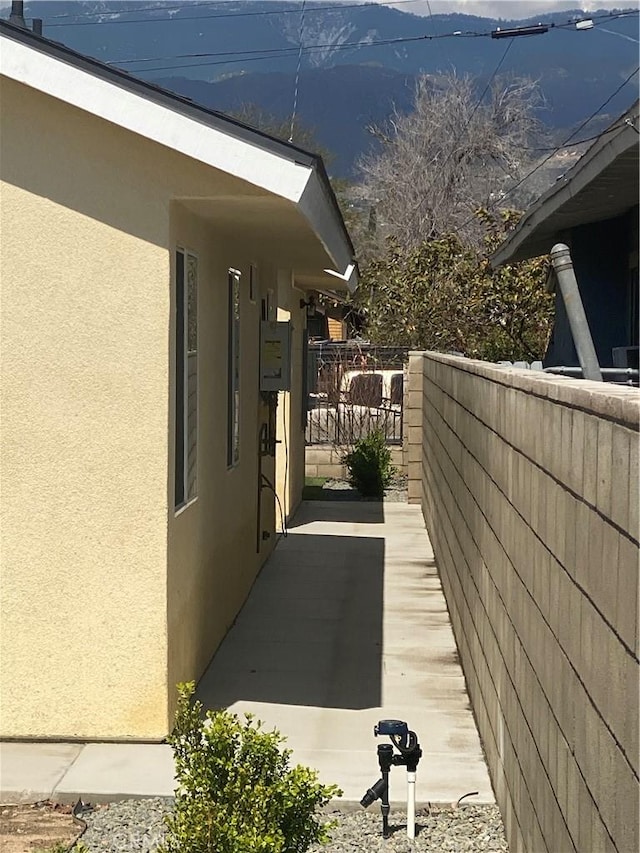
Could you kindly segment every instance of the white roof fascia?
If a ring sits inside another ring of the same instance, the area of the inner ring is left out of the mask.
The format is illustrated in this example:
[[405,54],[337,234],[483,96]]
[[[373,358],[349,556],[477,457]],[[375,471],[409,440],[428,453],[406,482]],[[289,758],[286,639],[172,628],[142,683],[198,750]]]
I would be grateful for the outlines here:
[[174,111],[143,96],[5,36],[0,37],[0,74],[144,137],[295,203],[300,201],[314,168],[286,158]]
[[356,288],[358,281],[357,268],[355,264],[353,252],[351,247],[344,238],[343,231],[337,214],[328,199],[322,182],[318,174],[314,172],[299,202],[299,208],[313,227],[327,252],[336,266],[336,270],[324,270],[328,273],[343,281],[343,286],[353,292]]
[[638,133],[634,126],[627,125],[620,128],[619,133],[611,134],[604,133],[560,180],[545,193],[529,208],[511,236],[502,244],[490,259],[492,268],[496,268],[508,262],[532,231],[548,218],[570,199],[575,196],[590,183],[614,160],[637,142]]

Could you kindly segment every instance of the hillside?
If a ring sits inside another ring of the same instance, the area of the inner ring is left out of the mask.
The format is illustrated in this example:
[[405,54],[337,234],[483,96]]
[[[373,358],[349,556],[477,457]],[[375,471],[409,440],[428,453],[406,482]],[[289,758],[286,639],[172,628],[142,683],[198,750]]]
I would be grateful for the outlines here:
[[[367,128],[371,125],[384,121],[395,105],[402,110],[410,110],[414,77],[383,67],[348,65],[302,71],[299,83],[298,117],[301,124],[310,129],[324,151],[331,152],[328,167],[333,174],[344,176],[351,173],[357,157],[372,144],[372,137]],[[159,84],[207,106],[226,112],[238,112],[245,104],[258,104],[278,118],[285,118],[290,112],[295,80],[292,74],[274,72],[270,74],[237,75],[214,83],[171,77],[158,80]]]
[[[26,15],[44,18],[44,34],[83,52],[114,64],[216,109],[231,111],[250,103],[282,119],[292,111],[301,18],[299,11],[291,2],[236,2],[192,4],[181,8],[174,3],[143,4],[137,13],[126,2],[26,2]],[[419,74],[435,74],[454,68],[458,74],[476,75],[482,88],[504,55],[508,42],[485,37],[493,29],[538,21],[501,21],[459,14],[435,15],[430,19],[380,5],[332,7],[319,2],[306,4],[297,113],[303,124],[314,127],[319,144],[333,152],[332,170],[339,175],[351,175],[357,157],[372,142],[366,126],[383,122],[393,104],[403,110],[409,107],[414,78]],[[557,27],[543,36],[514,39],[500,73],[532,76],[538,79],[548,104],[541,117],[557,132],[573,127],[596,110],[638,64],[638,16],[600,21],[595,29],[580,33],[575,27],[559,28],[582,13],[572,10],[543,17]],[[591,135],[629,106],[637,94],[637,79],[611,101],[598,123],[589,124],[584,135]],[[426,37],[456,33],[460,35],[432,40]]]

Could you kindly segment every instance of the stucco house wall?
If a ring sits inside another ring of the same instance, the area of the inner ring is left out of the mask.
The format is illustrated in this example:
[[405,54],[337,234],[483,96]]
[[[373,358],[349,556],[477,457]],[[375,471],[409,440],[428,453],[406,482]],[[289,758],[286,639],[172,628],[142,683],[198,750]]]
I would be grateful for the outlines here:
[[[295,287],[295,280],[288,279],[287,275],[281,275],[279,281],[278,320],[291,322],[291,391],[279,393],[277,421],[277,436],[279,443],[276,449],[276,486],[285,519],[291,518],[301,502],[304,483],[305,438],[302,420],[303,370],[303,344],[306,333],[306,309],[299,304],[306,299],[304,292]],[[278,517],[275,523],[280,524],[282,520]]]
[[[0,653],[3,736],[83,737],[93,731],[112,738],[128,732],[162,735],[167,727],[166,636],[167,399],[169,295],[168,214],[162,191],[137,164],[140,151],[97,121],[14,82],[2,82],[1,230],[2,308],[0,343],[2,411],[2,648]],[[42,158],[41,134],[47,134],[47,159]],[[134,702],[127,695],[135,684]]]
[[[273,493],[260,489],[260,536],[257,531],[258,489],[258,445],[260,424],[268,422],[269,412],[258,391],[260,296],[273,287],[276,271],[265,258],[250,256],[260,272],[260,291],[253,302],[249,297],[250,260],[241,242],[220,241],[213,227],[178,204],[172,204],[171,245],[183,245],[199,256],[199,316],[198,372],[199,376],[198,499],[176,512],[169,505],[167,591],[168,647],[168,678],[171,711],[173,696],[171,689],[177,682],[199,678],[245,599],[258,570],[275,543],[274,531]],[[227,378],[228,268],[241,272],[240,339],[240,459],[234,467],[227,466]],[[262,472],[274,482],[274,457],[266,456],[261,458]],[[174,450],[172,443],[169,456],[169,495],[173,495]],[[169,409],[173,434],[175,377],[171,375]],[[172,338],[171,363],[175,354],[175,342]],[[262,529],[273,534],[263,541]]]
[[[260,427],[269,421],[269,410],[258,388],[260,323],[267,292],[288,294],[297,265],[315,287],[315,274],[348,256],[348,239],[313,158],[216,116],[192,115],[193,107],[173,103],[171,94],[141,91],[139,83],[2,22],[0,202],[2,237],[1,398],[2,430],[0,524],[1,593],[0,658],[0,737],[12,738],[105,739],[162,739],[172,726],[176,681],[198,680],[242,604],[259,569],[275,545],[274,495],[260,486],[261,473],[275,483],[275,456],[259,456]],[[194,253],[198,259],[198,492],[195,500],[175,510],[176,308],[176,248]],[[240,272],[240,458],[234,467],[227,466],[229,268]],[[214,143],[198,149],[197,135],[209,133]],[[258,275],[254,294],[248,294],[252,268]],[[302,459],[291,468],[296,482]],[[121,108],[128,98],[137,110]],[[215,154],[227,167],[213,166]],[[93,87],[102,95],[91,101]]]

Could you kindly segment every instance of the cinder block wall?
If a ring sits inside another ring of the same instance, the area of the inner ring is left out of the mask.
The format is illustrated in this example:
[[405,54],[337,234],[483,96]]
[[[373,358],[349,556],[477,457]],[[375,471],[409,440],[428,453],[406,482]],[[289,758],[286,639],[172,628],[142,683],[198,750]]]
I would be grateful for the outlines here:
[[430,353],[410,355],[407,446],[410,501],[421,502],[438,563],[470,693],[512,852],[553,853],[638,852],[639,844],[638,729],[638,433],[639,399],[637,390],[582,381],[573,381]]
[[[341,479],[347,479],[346,467],[340,462],[344,452],[330,445],[307,445],[305,453],[305,476],[310,477],[323,477]],[[391,446],[392,463],[400,472],[405,474],[403,448],[399,446]]]

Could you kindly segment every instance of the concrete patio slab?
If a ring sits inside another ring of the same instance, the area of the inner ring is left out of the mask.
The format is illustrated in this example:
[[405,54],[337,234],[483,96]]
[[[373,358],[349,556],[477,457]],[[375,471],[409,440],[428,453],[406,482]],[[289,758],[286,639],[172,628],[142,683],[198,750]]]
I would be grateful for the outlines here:
[[[362,795],[378,777],[377,748],[372,726],[381,719],[404,719],[418,735],[424,753],[418,769],[416,792],[418,803],[451,803],[474,790],[473,802],[492,803],[494,798],[477,733],[437,571],[418,505],[346,502],[331,504],[310,502],[302,506],[290,530],[263,569],[243,609],[198,686],[197,696],[207,708],[228,708],[241,715],[249,711],[284,735],[294,761],[316,768],[323,782],[337,784],[344,790],[342,805],[357,808]],[[171,748],[162,744],[0,744],[0,801],[9,802],[47,799],[107,802],[124,798],[171,797],[175,786]],[[391,777],[391,801],[401,804],[407,791],[404,769],[394,767]]]
[[[424,755],[418,770],[417,797],[420,802],[453,802],[471,791],[479,791],[474,802],[495,802],[469,701],[442,589],[419,507],[402,504],[325,504],[310,502],[301,507],[287,538],[283,539],[252,590],[250,598],[198,686],[198,697],[206,707],[226,707],[241,715],[248,711],[286,736],[293,760],[317,768],[323,781],[338,784],[344,791],[344,800],[357,803],[379,774],[373,725],[382,718],[405,719],[419,736]],[[399,802],[406,795],[402,768],[392,771],[392,787]]]
[[96,802],[112,802],[126,798],[169,797],[173,796],[175,785],[173,759],[171,747],[165,744],[92,743],[84,746],[73,764],[64,775],[55,788],[55,798],[62,802],[76,801],[78,797]]
[[81,744],[40,743],[2,742],[0,746],[0,802],[5,803],[37,802],[51,797],[61,779],[79,755],[83,748]]

